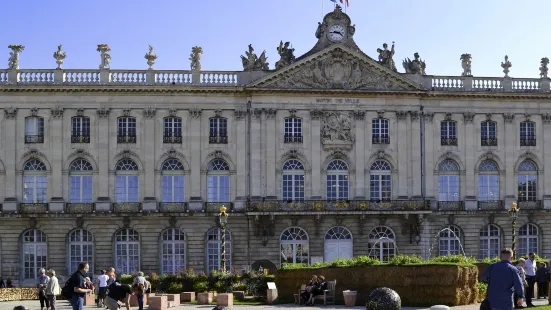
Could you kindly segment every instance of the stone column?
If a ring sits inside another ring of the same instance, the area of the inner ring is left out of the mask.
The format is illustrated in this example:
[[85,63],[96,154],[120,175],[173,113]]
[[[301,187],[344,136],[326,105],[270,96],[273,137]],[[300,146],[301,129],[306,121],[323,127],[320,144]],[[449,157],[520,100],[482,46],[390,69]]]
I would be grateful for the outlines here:
[[96,207],[96,211],[110,211],[110,198],[112,191],[109,186],[109,164],[110,160],[109,156],[110,150],[110,140],[109,121],[110,109],[104,107],[97,110],[97,115],[96,124],[98,135],[97,137],[98,157],[97,163],[98,167],[97,183],[98,185]]
[[366,193],[365,176],[366,175],[365,170],[366,167],[365,158],[365,111],[361,110],[354,111],[355,119],[355,136],[356,177],[355,184],[356,186],[354,200],[365,200]]
[[[543,143],[543,154],[551,154],[551,114],[547,113],[541,116],[543,125],[542,127]],[[551,169],[544,169],[544,176],[543,189],[544,187],[543,196],[543,203],[545,209],[551,209]],[[544,156],[542,157],[544,167],[551,167],[551,158],[548,156]]]
[[265,159],[265,172],[264,176],[265,182],[265,193],[267,198],[272,199],[277,199],[276,169],[277,162],[276,153],[277,146],[276,143],[277,139],[275,138],[280,134],[277,130],[277,124],[280,123],[276,116],[277,110],[272,109],[265,110],[266,121],[264,135],[266,143],[264,149],[265,153],[264,157]]
[[[143,207],[143,211],[155,211],[157,208],[157,204],[155,194],[155,189],[156,185],[154,181],[155,179],[155,153],[156,147],[146,147],[143,151],[144,161],[143,159],[145,181],[143,185],[144,190]],[[156,144],[155,133],[156,133],[155,126],[155,121],[156,109],[150,107],[143,109],[144,125],[144,130],[140,131],[143,133],[143,145],[147,145],[147,142],[151,142],[154,146]]]
[[312,186],[311,196],[310,199],[322,199],[321,182],[321,143],[320,120],[322,116],[323,112],[317,109],[315,109],[310,111],[311,119],[311,152],[310,159],[311,157],[312,178],[311,182]]
[[505,124],[505,133],[504,137],[505,151],[506,182],[505,193],[505,204],[504,208],[507,209],[511,204],[511,202],[516,200],[517,190],[517,185],[515,169],[515,165],[516,159],[515,152],[516,146],[520,144],[518,144],[517,135],[515,129],[514,119],[515,115],[511,113],[505,113],[503,117]]
[[435,158],[434,157],[434,142],[439,143],[439,141],[435,139],[434,133],[435,133],[434,117],[434,113],[425,111],[424,117],[425,121],[425,132],[424,134],[425,142],[425,195],[427,200],[435,200],[434,175]]
[[463,139],[462,147],[465,151],[466,189],[464,201],[465,201],[465,210],[478,210],[476,189],[477,179],[476,181],[474,172],[477,159],[476,154],[477,150],[474,124],[473,124],[475,113],[471,112],[467,112],[462,114],[465,128],[465,133]]
[[234,110],[234,124],[235,132],[234,132],[236,144],[238,147],[236,151],[237,155],[235,160],[236,168],[236,198],[234,207],[236,211],[242,211],[246,208],[245,204],[247,197],[247,192],[246,192],[248,184],[247,175],[247,135],[247,121],[246,123],[247,110],[243,108]]
[[397,153],[398,157],[396,161],[397,167],[392,167],[398,170],[397,195],[398,199],[409,199],[408,192],[408,156],[407,141],[408,137],[407,122],[407,111],[396,111],[397,129],[397,133],[391,134],[391,138],[395,138],[397,141]]
[[12,212],[17,210],[17,201],[18,199],[16,189],[16,172],[17,168],[16,151],[16,144],[18,136],[16,117],[17,115],[17,109],[12,107],[4,109],[3,133],[4,133],[3,155],[4,155],[3,159],[5,171],[5,175],[4,180],[6,180],[3,186],[5,186],[5,196],[3,204],[3,211],[8,212]]
[[412,198],[416,199],[420,199],[422,195],[421,190],[421,154],[420,131],[420,115],[418,111],[411,111],[411,135],[409,138],[411,145],[411,161],[412,181],[413,179],[412,188]]
[[251,171],[249,172],[251,177],[251,199],[256,200],[261,199],[262,195],[262,159],[261,148],[262,142],[261,117],[262,113],[261,109],[254,108],[256,109],[251,109],[251,133],[250,131],[251,139],[250,144],[251,156],[251,163],[250,167]]
[[201,109],[195,108],[189,109],[190,137],[188,146],[191,150],[191,157],[190,161],[191,167],[191,192],[189,204],[189,209],[193,211],[202,211],[201,173],[202,163],[201,163],[202,137],[201,116],[202,112]]
[[63,182],[62,174],[63,166],[62,168],[63,160],[63,114],[64,110],[58,106],[51,109],[51,123],[50,132],[52,144],[52,162],[51,160],[52,168],[52,195],[50,201],[50,212],[59,212],[64,211],[63,188],[64,183]]

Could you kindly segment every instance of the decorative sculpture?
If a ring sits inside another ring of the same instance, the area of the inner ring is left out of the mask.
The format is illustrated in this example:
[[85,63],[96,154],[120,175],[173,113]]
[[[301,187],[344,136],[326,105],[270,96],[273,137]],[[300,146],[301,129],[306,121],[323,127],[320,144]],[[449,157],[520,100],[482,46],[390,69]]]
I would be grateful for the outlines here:
[[501,67],[505,70],[502,71],[506,74],[505,75],[504,77],[509,77],[508,74],[510,72],[509,68],[512,67],[512,63],[508,60],[508,55],[505,55],[504,59],[505,61],[501,63]]
[[267,62],[267,58],[264,50],[262,53],[259,58],[254,52],[254,49],[250,43],[248,47],[249,50],[245,52],[246,56],[246,57],[242,55],[241,57],[244,70],[244,71],[259,70],[269,70],[269,63]]
[[377,51],[379,54],[378,60],[380,64],[391,70],[396,71],[397,71],[393,57],[395,53],[394,45],[394,41],[391,48],[391,50],[388,50],[388,46],[385,42],[383,45],[383,49],[378,48]]
[[325,24],[323,24],[320,22],[318,22],[318,25],[315,35],[317,39],[320,39],[323,34],[324,34],[325,30]]
[[285,67],[289,65],[294,62],[295,58],[294,53],[295,48],[289,47],[290,43],[291,42],[286,42],[280,41],[280,43],[279,47],[277,47],[278,54],[280,55],[280,60],[275,63],[276,69],[277,70]]
[[462,54],[460,58],[463,70],[462,76],[472,76],[471,67],[471,58],[472,60],[471,54],[465,53],[466,54]]
[[149,46],[149,51],[144,57],[147,61],[148,67],[149,65],[149,70],[153,70],[153,67],[151,67],[155,64],[155,60],[159,57],[153,52],[153,48],[150,44]]
[[337,111],[330,111],[324,113],[323,118],[323,126],[321,132],[321,137],[324,144],[332,141],[355,142],[354,126],[354,122],[353,113]]
[[111,51],[110,47],[106,44],[98,44],[97,47],[97,51],[100,52],[101,56],[101,63],[99,67],[99,69],[109,69],[110,65],[111,57],[109,53]]
[[62,45],[58,45],[58,50],[53,54],[53,58],[57,59],[56,60],[57,68],[55,69],[62,69],[62,67],[64,60],[66,57],[66,52],[63,52],[62,49]]
[[549,63],[549,58],[545,57],[541,59],[541,65],[539,69],[540,71],[540,77],[543,78],[548,78],[548,67],[547,67]]
[[191,52],[189,60],[191,61],[191,70],[195,70],[200,71],[201,69],[201,58],[203,51],[202,47],[196,46],[192,48],[192,52]]
[[426,66],[425,62],[421,60],[419,54],[416,52],[414,55],[414,60],[410,60],[409,58],[404,59],[403,62],[403,66],[406,71],[406,73],[411,74],[416,74],[425,75],[425,70]]
[[366,305],[366,310],[401,310],[401,299],[399,295],[393,290],[389,288],[384,287],[382,288],[378,288],[373,291],[370,295],[368,299],[369,300]]
[[10,56],[8,62],[8,69],[19,69],[19,52],[20,54],[24,50],[25,46],[21,45],[9,45],[8,48],[9,48],[13,51],[11,53],[10,51]]

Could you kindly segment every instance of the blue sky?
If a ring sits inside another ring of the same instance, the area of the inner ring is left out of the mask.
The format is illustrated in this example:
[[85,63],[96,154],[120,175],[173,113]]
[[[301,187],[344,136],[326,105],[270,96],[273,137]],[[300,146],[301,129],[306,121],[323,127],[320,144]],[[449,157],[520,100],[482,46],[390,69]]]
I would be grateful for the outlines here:
[[[63,68],[96,69],[101,61],[95,46],[101,42],[111,45],[112,69],[147,69],[145,55],[149,44],[153,45],[158,56],[155,69],[189,69],[189,54],[192,46],[201,45],[204,51],[202,62],[203,70],[242,70],[240,57],[251,43],[257,52],[266,50],[271,69],[279,58],[276,49],[280,40],[291,41],[297,56],[308,51],[317,42],[314,34],[318,23],[322,18],[322,1],[327,14],[333,7],[331,0],[78,0],[8,0],[2,2],[2,31],[0,35],[0,45],[5,69],[9,55],[8,44],[22,44],[27,46],[20,59],[21,68],[56,68],[52,55],[58,44],[63,44],[68,55]],[[501,64],[506,53],[513,65],[509,75],[513,77],[539,77],[539,62],[542,57],[551,57],[551,42],[549,38],[551,1],[547,0],[377,0],[351,0],[347,12],[356,26],[355,41],[362,50],[373,58],[377,57],[376,49],[386,42],[396,41],[396,54],[394,58],[400,72],[404,71],[401,65],[402,59],[418,51],[427,64],[427,74],[442,75],[461,75],[460,54],[469,53],[473,56],[472,70],[474,76],[503,76]]]

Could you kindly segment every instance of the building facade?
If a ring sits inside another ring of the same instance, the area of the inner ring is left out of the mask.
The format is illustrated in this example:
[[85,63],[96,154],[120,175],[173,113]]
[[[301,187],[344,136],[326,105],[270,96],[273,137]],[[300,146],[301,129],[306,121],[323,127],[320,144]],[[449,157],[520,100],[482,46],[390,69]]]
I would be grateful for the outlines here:
[[481,258],[497,256],[501,247],[512,245],[511,218],[507,211],[513,201],[521,207],[516,229],[518,254],[537,253],[550,256],[547,213],[551,206],[551,167],[551,132],[551,94],[546,62],[542,61],[541,78],[527,79],[510,78],[508,59],[502,64],[506,77],[473,77],[470,73],[470,55],[462,55],[463,74],[459,76],[426,76],[424,63],[418,56],[404,61],[405,74],[397,72],[393,57],[394,47],[381,49],[377,61],[362,52],[353,40],[355,29],[348,16],[337,7],[316,29],[317,45],[298,58],[288,46],[281,43],[275,71],[268,69],[264,53],[258,56],[251,47],[242,59],[244,70],[237,72],[201,71],[201,48],[192,49],[192,70],[154,70],[155,53],[146,54],[150,70],[110,70],[109,47],[100,44],[101,65],[99,70],[62,70],[65,53],[60,49],[55,55],[59,69],[18,69],[21,46],[11,46],[10,68],[0,71],[0,107],[5,111],[0,121],[0,276],[14,279],[20,286],[33,285],[38,268],[48,267],[68,276],[80,261],[90,261],[91,273],[114,265],[120,273],[146,272],[173,273],[186,268],[207,272],[221,268],[221,234],[217,215],[222,204],[229,210],[226,238],[227,269],[240,270],[261,265],[278,267],[283,263],[310,263],[364,255],[386,260],[399,253],[429,256],[463,253]]

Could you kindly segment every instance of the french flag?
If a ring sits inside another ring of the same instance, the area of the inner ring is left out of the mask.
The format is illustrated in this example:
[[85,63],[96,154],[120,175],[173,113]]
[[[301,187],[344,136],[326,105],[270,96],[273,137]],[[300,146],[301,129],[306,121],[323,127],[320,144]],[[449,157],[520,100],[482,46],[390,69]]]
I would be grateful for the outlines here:
[[[341,5],[342,4],[345,4],[346,3],[347,8],[349,5],[349,0],[340,0]],[[335,0],[329,0],[335,3],[338,1]]]

